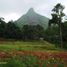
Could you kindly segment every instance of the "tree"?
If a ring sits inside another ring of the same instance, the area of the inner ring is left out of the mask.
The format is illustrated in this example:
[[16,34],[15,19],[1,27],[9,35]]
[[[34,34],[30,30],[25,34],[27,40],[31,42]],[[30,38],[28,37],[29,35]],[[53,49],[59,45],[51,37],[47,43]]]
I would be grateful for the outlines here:
[[28,40],[37,40],[41,37],[43,37],[43,33],[44,31],[43,27],[42,27],[39,25],[24,25],[22,29],[23,31],[22,35],[23,33],[23,39]]
[[6,26],[6,30],[5,35],[6,38],[18,39],[22,38],[20,29],[18,29],[20,28],[16,26],[13,21],[9,21]]
[[63,28],[63,40],[67,42],[67,21],[66,21],[62,24],[64,25]]
[[0,37],[4,37],[5,32],[6,24],[4,20],[5,19],[1,17],[0,20]]
[[54,24],[58,24],[60,31],[60,36],[61,48],[63,48],[63,44],[62,35],[62,25],[61,27],[62,21],[62,17],[66,14],[63,13],[64,7],[64,6],[59,3],[51,10],[53,11],[52,18],[49,22],[49,26],[51,26],[52,22]]

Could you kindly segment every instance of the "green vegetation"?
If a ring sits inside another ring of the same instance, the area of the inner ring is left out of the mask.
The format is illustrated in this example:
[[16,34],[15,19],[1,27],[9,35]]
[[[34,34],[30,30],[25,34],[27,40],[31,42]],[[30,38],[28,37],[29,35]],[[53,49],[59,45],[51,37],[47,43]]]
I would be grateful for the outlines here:
[[44,59],[42,60],[37,57],[38,56],[28,55],[24,55],[21,57],[15,57],[11,58],[7,61],[8,62],[4,64],[0,64],[0,67],[42,67],[40,66],[45,67],[49,67],[47,66],[52,67],[56,67],[54,66],[59,67],[65,67],[65,65],[62,61],[51,58],[46,60]]
[[0,51],[11,51],[15,50],[19,51],[23,50],[36,51],[43,51],[56,50],[60,50],[60,48],[56,48],[55,45],[50,43],[46,41],[34,41],[30,42],[16,41],[12,42],[8,41],[4,42],[6,41],[2,42],[0,42]]

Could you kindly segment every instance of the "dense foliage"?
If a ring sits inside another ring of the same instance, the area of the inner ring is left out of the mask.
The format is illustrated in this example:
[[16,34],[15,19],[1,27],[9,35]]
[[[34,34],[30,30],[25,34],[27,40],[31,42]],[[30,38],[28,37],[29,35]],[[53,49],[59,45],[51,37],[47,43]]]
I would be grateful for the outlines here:
[[43,33],[44,31],[43,27],[42,27],[39,25],[24,25],[22,29],[21,29],[17,26],[15,25],[13,21],[9,21],[7,24],[5,21],[1,20],[0,23],[0,38],[4,38],[13,39],[18,39],[29,40],[40,39],[38,38],[43,37]]

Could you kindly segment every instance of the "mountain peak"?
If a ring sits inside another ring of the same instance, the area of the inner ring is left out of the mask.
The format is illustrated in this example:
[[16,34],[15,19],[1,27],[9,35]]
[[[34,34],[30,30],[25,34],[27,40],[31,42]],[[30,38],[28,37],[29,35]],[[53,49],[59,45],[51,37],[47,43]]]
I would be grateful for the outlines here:
[[27,13],[35,13],[34,9],[32,8],[30,8]]
[[31,11],[31,12],[35,10],[32,8],[31,8],[27,11]]

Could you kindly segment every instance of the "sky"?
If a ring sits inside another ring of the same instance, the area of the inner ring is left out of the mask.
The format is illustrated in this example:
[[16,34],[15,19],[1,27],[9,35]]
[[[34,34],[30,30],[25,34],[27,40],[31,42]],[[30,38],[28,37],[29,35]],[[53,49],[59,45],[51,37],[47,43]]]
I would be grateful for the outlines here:
[[67,14],[67,0],[0,0],[0,17],[6,18],[5,19],[6,23],[7,22],[11,20],[15,20],[14,21],[16,20],[26,13],[30,8],[34,8],[35,12],[39,13],[41,15],[45,16],[49,18],[51,18],[51,11],[56,4],[59,3],[60,3],[65,6],[65,8],[64,13]]

